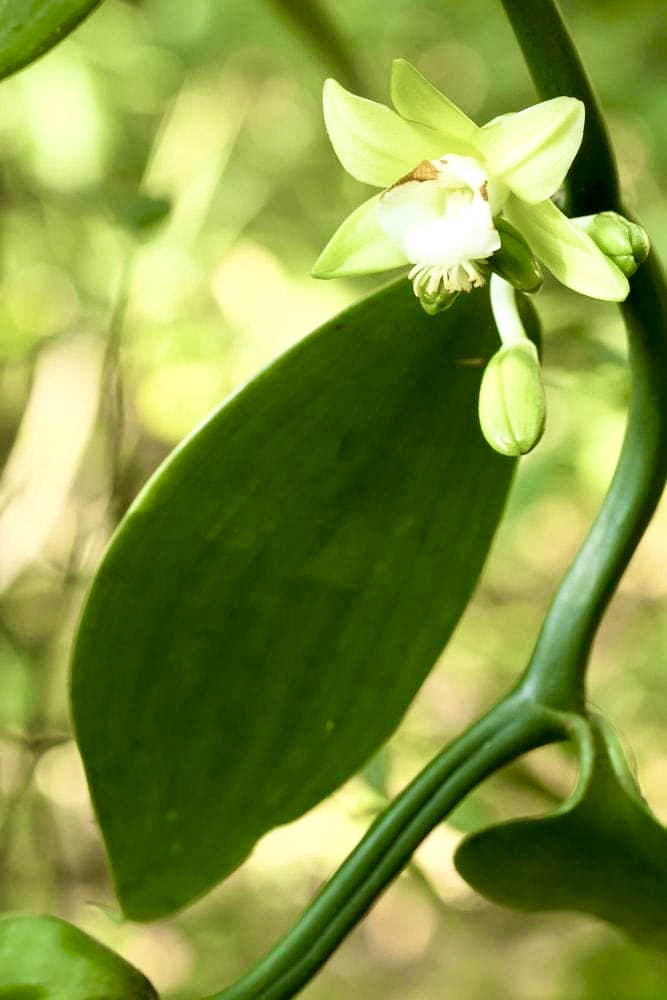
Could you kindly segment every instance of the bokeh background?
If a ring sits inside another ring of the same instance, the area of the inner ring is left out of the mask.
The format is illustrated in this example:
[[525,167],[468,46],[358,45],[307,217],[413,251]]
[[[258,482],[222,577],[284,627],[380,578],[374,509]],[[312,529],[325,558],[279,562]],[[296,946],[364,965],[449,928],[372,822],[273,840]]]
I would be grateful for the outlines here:
[[[478,121],[534,103],[535,94],[499,3],[486,0],[341,0],[323,9],[338,33],[328,37],[311,4],[244,0],[107,0],[70,38],[36,64],[0,85],[0,908],[61,914],[110,944],[145,971],[167,999],[180,1000],[220,988],[245,970],[289,925],[383,804],[438,748],[507,688],[527,659],[551,594],[600,502],[620,444],[629,392],[623,331],[615,307],[583,300],[548,281],[537,302],[544,327],[549,416],[546,438],[522,466],[479,590],[453,640],[395,737],[364,773],[302,820],[265,838],[249,861],[227,883],[174,919],[148,927],[120,921],[68,721],[67,658],[82,596],[112,529],[150,472],[209,410],[278,353],[373,286],[373,280],[317,282],[307,272],[326,239],[367,192],[341,170],[328,145],[321,117],[320,87],[328,74],[376,99],[387,100],[390,59],[405,56]],[[425,843],[416,860],[303,995],[315,1000],[432,1000],[657,1000],[667,995],[667,959],[638,949],[601,923],[571,915],[518,916],[478,899],[454,873],[450,857],[461,832],[493,819],[547,810],[571,789],[576,767],[562,748],[534,753],[483,786]],[[627,201],[647,227],[658,250],[667,250],[664,179],[667,165],[667,14],[655,0],[567,0],[563,8],[607,111]],[[594,650],[591,698],[618,727],[654,811],[667,822],[667,680],[667,507],[663,505],[620,588]]]

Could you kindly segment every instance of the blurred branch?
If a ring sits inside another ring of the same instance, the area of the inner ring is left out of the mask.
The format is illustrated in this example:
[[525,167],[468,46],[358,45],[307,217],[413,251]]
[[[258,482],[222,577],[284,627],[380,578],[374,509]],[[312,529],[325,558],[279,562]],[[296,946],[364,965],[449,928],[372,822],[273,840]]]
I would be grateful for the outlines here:
[[124,407],[124,389],[120,357],[121,343],[136,256],[136,252],[133,246],[127,251],[122,262],[117,291],[112,305],[108,328],[106,348],[103,363],[101,379],[100,418],[104,427],[109,473],[109,507],[113,524],[117,523],[124,510],[123,471],[123,441],[125,430]]
[[303,34],[320,54],[327,65],[342,78],[341,82],[358,92],[364,92],[363,74],[359,70],[351,54],[352,44],[344,39],[327,9],[317,0],[269,0],[280,16]]
[[[20,750],[20,761],[14,785],[5,798],[0,825],[0,871],[4,873],[8,872],[10,854],[18,828],[21,809],[26,801],[31,788],[36,769],[43,755],[55,746],[61,745],[72,740],[69,736],[38,737],[34,739],[2,733],[4,739],[15,744]],[[12,906],[13,900],[10,894],[11,886],[5,878],[0,883],[0,910],[6,910]],[[42,839],[40,846],[43,855],[51,846],[48,839]]]
[[[20,808],[24,798],[30,787],[39,758],[39,754],[28,754],[24,753],[21,760],[20,773],[11,792],[6,796],[0,827],[0,868],[1,872],[7,872],[9,851],[11,846]],[[0,908],[7,910],[9,903],[7,882],[3,879],[0,883]]]
[[0,482],[0,548],[3,552],[0,567],[0,591],[7,590],[24,569],[40,557],[69,495],[90,437],[98,404],[100,353],[96,342],[84,333],[66,338],[54,339],[39,354],[31,386],[30,396]]

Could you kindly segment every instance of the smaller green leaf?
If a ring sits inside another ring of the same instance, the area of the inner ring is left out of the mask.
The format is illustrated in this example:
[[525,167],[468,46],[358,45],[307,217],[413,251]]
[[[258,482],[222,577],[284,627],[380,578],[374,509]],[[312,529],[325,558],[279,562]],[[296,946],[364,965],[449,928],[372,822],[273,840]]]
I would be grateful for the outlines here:
[[344,221],[331,238],[320,255],[311,272],[314,278],[328,278],[374,273],[409,265],[408,259],[400,249],[385,233],[378,224],[376,208],[380,195],[375,195],[361,205]]
[[118,955],[72,925],[55,917],[20,914],[0,917],[0,1000],[157,1000],[158,995],[148,980],[136,969]]
[[560,808],[542,818],[512,821],[484,830],[463,841],[455,854],[456,869],[477,892],[504,906],[525,911],[573,910],[591,914],[618,926],[644,945],[667,946],[667,831],[649,810],[628,768],[615,734],[601,719],[595,717],[580,738],[581,772],[575,793]]
[[70,32],[99,4],[101,0],[0,0],[0,78],[5,77],[34,61],[60,41]]
[[492,167],[494,175],[498,177],[526,203],[535,204],[551,196],[561,186],[581,143],[584,124],[584,104],[571,97],[559,97],[535,105],[514,114],[504,115],[490,122],[478,131],[476,144]]

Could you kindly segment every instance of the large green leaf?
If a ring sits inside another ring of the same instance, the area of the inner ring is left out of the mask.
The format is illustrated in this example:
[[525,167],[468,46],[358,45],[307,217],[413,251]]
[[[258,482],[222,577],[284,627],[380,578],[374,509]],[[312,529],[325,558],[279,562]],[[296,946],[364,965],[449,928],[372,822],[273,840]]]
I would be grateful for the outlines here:
[[157,994],[147,979],[136,969],[115,953],[69,923],[53,917],[22,914],[0,917],[0,1000],[157,1000]]
[[643,944],[667,947],[667,831],[649,811],[629,770],[614,732],[598,718],[592,723],[592,741],[583,746],[581,773],[574,795],[557,810],[541,818],[507,822],[472,835],[461,844],[454,859],[459,872],[478,892],[505,906],[526,911],[573,910],[595,915],[620,927]]
[[487,298],[476,292],[436,319],[425,316],[405,280],[358,304],[294,347],[230,400],[176,450],[140,495],[110,545],[93,585],[80,627],[73,665],[73,711],[79,742],[123,909],[134,919],[150,919],[171,912],[218,881],[243,860],[263,833],[302,814],[353,774],[393,731],[450,635],[472,591],[502,510],[514,463],[490,451],[478,430],[476,410],[481,368],[470,360],[491,355],[497,344]]
[[102,0],[0,0],[0,78],[5,77],[36,59],[60,41],[99,4]]

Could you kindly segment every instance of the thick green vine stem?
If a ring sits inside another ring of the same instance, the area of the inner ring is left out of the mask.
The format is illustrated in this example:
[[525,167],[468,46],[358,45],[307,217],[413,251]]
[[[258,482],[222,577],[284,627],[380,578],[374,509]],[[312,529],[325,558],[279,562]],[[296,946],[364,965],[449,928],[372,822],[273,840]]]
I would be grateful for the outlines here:
[[390,805],[371,827],[360,843],[286,936],[255,968],[228,988],[205,1000],[286,1000],[294,995],[309,981],[387,886],[405,866],[420,843],[466,794],[491,773],[529,750],[568,737],[569,721],[529,700],[518,691],[508,696],[436,757]]
[[602,615],[660,499],[667,476],[667,289],[656,260],[652,256],[633,279],[631,295],[623,307],[628,333],[633,385],[628,424],[619,462],[612,483],[593,526],[559,588],[547,615],[532,658],[520,686],[544,703],[562,710],[582,710],[585,696],[584,681],[591,646]]
[[[531,661],[521,682],[534,696],[555,708],[571,710],[583,709],[585,673],[594,636],[607,605],[659,501],[667,476],[667,286],[654,253],[631,280],[631,293],[621,307],[627,327],[633,386],[627,429],[617,469],[603,505],[583,545],[562,582],[547,615]],[[571,214],[584,215],[611,209],[628,216],[620,201],[616,163],[598,101],[555,0],[535,0],[529,5],[520,0],[501,0],[542,99],[564,94],[580,98],[586,105],[586,126],[581,148],[567,180]]]
[[[462,798],[488,775],[532,748],[566,738],[584,724],[586,667],[595,632],[609,600],[658,503],[667,475],[667,287],[653,254],[632,280],[632,292],[622,307],[628,330],[633,387],[627,430],[615,476],[600,511],[582,547],[555,595],[528,667],[514,690],[448,747],[392,802],[284,939],[249,974],[206,1000],[287,1000],[301,990],[409,860],[416,847]],[[569,181],[569,210],[581,216],[603,210],[624,212],[619,199],[616,169],[604,122],[590,83],[554,0],[502,0],[542,99],[564,94],[578,97],[586,103],[586,135]]]
[[618,203],[618,174],[605,121],[591,83],[555,0],[537,0],[528,4],[523,0],[501,0],[538,92],[543,100],[559,96],[571,96],[580,99],[586,107],[586,124],[582,144],[567,177],[567,209],[572,216],[586,215],[615,208]]

